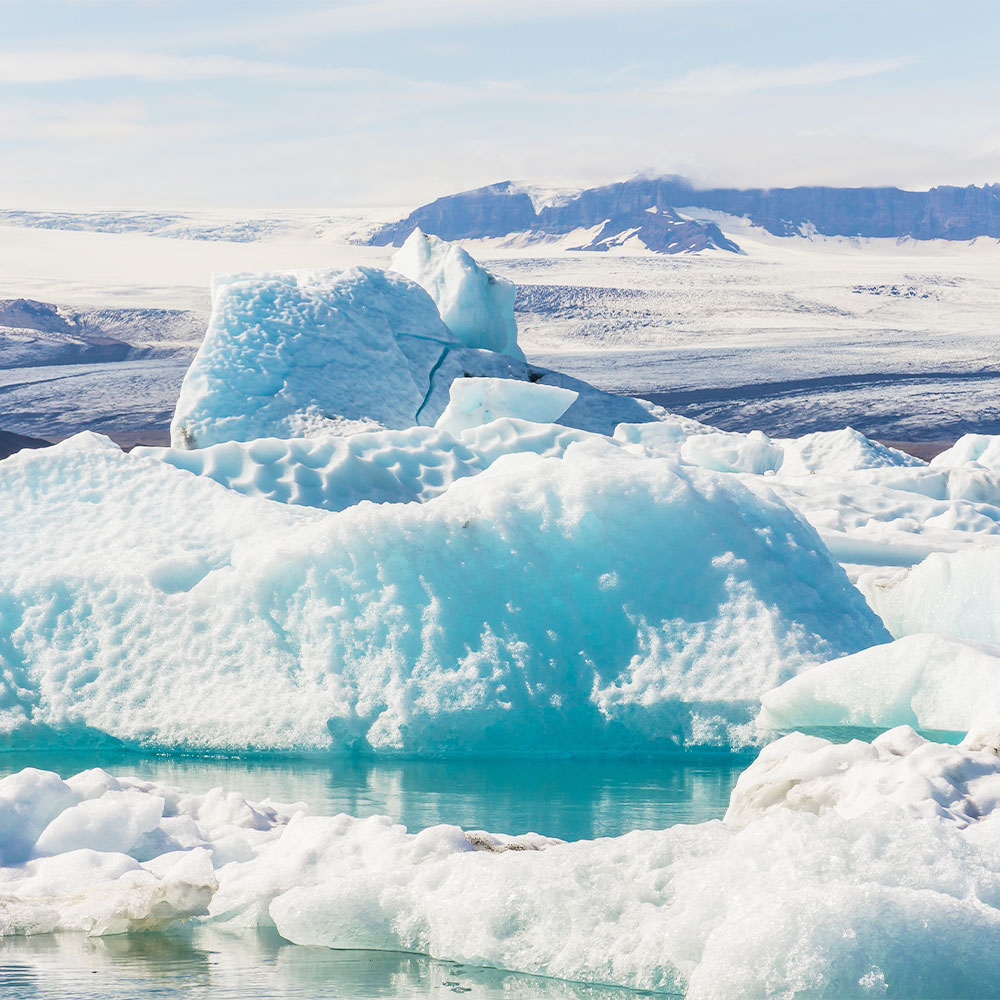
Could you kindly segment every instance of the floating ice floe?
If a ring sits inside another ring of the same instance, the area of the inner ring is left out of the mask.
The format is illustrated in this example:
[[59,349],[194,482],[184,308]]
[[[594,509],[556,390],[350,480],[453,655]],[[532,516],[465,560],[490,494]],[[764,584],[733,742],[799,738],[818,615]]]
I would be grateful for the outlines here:
[[[99,733],[139,745],[209,750],[438,752],[610,752],[663,749],[689,743],[731,743],[758,712],[760,695],[806,667],[889,638],[810,527],[760,483],[633,455],[595,434],[569,444],[559,459],[527,453],[506,455],[423,504],[362,503],[338,513],[250,498],[160,461],[126,455],[103,438],[81,435],[51,449],[17,455],[0,465],[0,623],[4,672],[0,711],[10,738],[58,741]],[[540,448],[554,446],[551,424],[537,427]],[[471,433],[497,437],[501,420]],[[422,473],[399,488],[417,490]]]
[[1000,974],[1000,958],[992,944],[1000,930],[1000,853],[997,849],[1000,761],[990,747],[937,745],[900,726],[870,743],[840,744],[795,733],[767,747],[738,780],[725,820],[568,844],[532,834],[509,837],[439,825],[412,835],[386,817],[310,816],[303,806],[248,802],[235,793],[194,795],[167,786],[92,770],[63,781],[51,773],[29,770],[0,781],[0,800],[18,808],[22,823],[0,828],[0,932],[11,934],[61,929],[106,934],[194,919],[230,929],[274,926],[285,939],[303,945],[416,952],[459,962],[574,980],[685,994],[695,1000],[765,996],[982,995]]
[[467,347],[484,349],[509,355],[523,362],[524,356],[517,343],[517,328],[514,315],[515,287],[511,282],[489,272],[461,247],[424,233],[418,227],[410,235],[392,259],[391,268],[421,285],[433,299],[446,326]]
[[811,668],[762,696],[762,711],[758,721],[763,727],[776,730],[842,726],[886,729],[905,724],[921,729],[966,733],[971,729],[1000,719],[1000,646],[931,634],[916,634]]

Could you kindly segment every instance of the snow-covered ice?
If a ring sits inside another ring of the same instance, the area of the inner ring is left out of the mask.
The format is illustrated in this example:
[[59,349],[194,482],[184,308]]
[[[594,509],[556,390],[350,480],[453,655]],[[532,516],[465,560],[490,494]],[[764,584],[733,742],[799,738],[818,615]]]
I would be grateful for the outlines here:
[[51,449],[13,456],[0,465],[0,566],[4,669],[3,720],[11,739],[96,733],[147,746],[220,750],[466,752],[610,752],[663,749],[687,743],[730,743],[757,712],[760,695],[805,667],[889,638],[808,524],[772,494],[762,482],[635,456],[595,434],[570,443],[561,457],[510,454],[423,504],[364,503],[337,513],[251,498],[161,461],[124,454],[108,441],[83,434]]
[[858,586],[894,636],[899,637],[920,632],[932,632],[1000,644],[1000,543],[980,539],[978,543],[950,553],[934,553],[910,568],[893,571],[870,571],[859,576]]
[[970,466],[976,468],[983,468],[993,471],[1000,471],[1000,436],[987,434],[965,434],[953,446],[940,453],[930,463],[935,466],[948,467]]
[[514,313],[515,287],[509,280],[496,276],[484,268],[462,247],[415,229],[392,259],[391,268],[421,285],[430,294],[448,328],[467,347],[484,349],[509,355],[523,362],[524,355],[517,343],[517,327]]

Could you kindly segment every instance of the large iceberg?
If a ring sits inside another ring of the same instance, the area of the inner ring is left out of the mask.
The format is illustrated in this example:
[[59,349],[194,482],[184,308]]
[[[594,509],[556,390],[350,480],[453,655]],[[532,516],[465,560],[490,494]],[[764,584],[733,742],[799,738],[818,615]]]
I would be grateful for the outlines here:
[[511,282],[487,271],[464,249],[432,235],[424,234],[418,227],[410,235],[392,259],[391,268],[421,285],[433,299],[446,326],[467,347],[484,349],[509,355],[523,362],[524,356],[517,343],[517,327],[514,315],[515,287]]
[[317,430],[412,426],[427,396],[431,375],[448,346],[458,342],[442,322],[433,301],[419,286],[399,275],[370,268],[354,268],[344,271],[308,271],[216,276],[212,289],[213,311],[206,336],[184,380],[171,426],[171,440],[177,447],[200,447],[228,440],[245,440],[268,436],[301,436]]
[[568,844],[534,834],[507,836],[441,825],[412,834],[386,817],[311,816],[304,806],[252,801],[220,789],[198,796],[162,784],[90,770],[64,781],[52,773],[28,770],[0,781],[0,800],[18,810],[20,821],[0,828],[0,933],[36,933],[57,929],[103,934],[195,919],[237,932],[269,925],[294,944],[411,952],[564,979],[683,994],[695,1000],[789,996],[983,996],[1000,974],[995,938],[1000,931],[1000,855],[996,847],[1000,794],[1000,761],[990,748],[933,744],[902,726],[869,743],[840,744],[795,734],[768,746],[738,780],[725,820]]
[[0,465],[0,628],[4,637],[0,718],[12,738],[104,734],[134,745],[207,750],[455,752],[609,752],[664,749],[688,743],[730,743],[758,711],[760,695],[804,668],[889,638],[810,527],[762,485],[695,468],[632,456],[611,441],[591,435],[569,444],[561,457],[509,454],[422,504],[362,503],[338,513],[250,498],[160,461],[124,454],[101,437],[81,435],[51,449],[17,455]]
[[198,449],[230,441],[249,441],[264,437],[296,438],[433,425],[449,403],[450,386],[457,379],[472,376],[518,380],[565,388],[579,396],[559,422],[609,435],[618,423],[651,421],[665,414],[660,407],[633,398],[612,396],[578,380],[526,364],[522,358],[464,346],[444,324],[431,297],[419,285],[395,272],[364,267],[338,271],[313,270],[215,276],[213,283],[213,310],[206,335],[185,377],[171,424],[171,442],[175,448]]

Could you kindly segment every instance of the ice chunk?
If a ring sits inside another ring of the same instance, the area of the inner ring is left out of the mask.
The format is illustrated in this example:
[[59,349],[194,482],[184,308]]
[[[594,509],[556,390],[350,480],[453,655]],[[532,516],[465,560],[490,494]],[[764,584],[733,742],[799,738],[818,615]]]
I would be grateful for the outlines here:
[[782,476],[804,475],[813,473],[836,474],[865,469],[926,466],[925,462],[898,450],[886,447],[866,437],[851,427],[847,427],[840,430],[814,433],[795,439],[787,439],[780,442],[784,455],[781,470]]
[[808,669],[762,697],[761,725],[773,729],[845,726],[889,728],[905,724],[928,730],[966,732],[983,721],[1000,720],[1000,646],[958,640],[939,635],[913,635]]
[[746,434],[730,434],[721,432],[692,434],[681,446],[680,453],[684,461],[691,464],[721,472],[746,472],[761,475],[767,472],[776,472],[782,465],[784,451],[759,430]]
[[415,228],[392,259],[391,268],[423,286],[435,302],[445,324],[465,346],[502,353],[524,361],[524,356],[517,344],[517,329],[514,314],[515,289],[512,283],[487,271],[465,249]]
[[870,744],[857,740],[842,744],[795,732],[765,747],[754,763],[741,774],[732,794],[725,822],[742,827],[765,815],[790,810],[820,815],[828,809],[848,818],[879,810],[884,803],[892,803],[915,816],[941,818],[962,827],[981,821],[1000,805],[1000,760],[988,750],[934,743],[921,737],[910,726],[902,725],[883,733]]
[[869,604],[882,619],[893,636],[900,637],[922,632],[934,632],[966,639],[1000,644],[1000,544],[974,544],[955,553],[933,553],[914,567],[893,572],[875,571],[860,575],[858,584]]
[[965,434],[950,448],[940,453],[932,459],[931,465],[938,467],[948,467],[971,466],[984,468],[994,471],[1000,471],[1000,435],[978,434]]
[[[60,732],[88,729],[144,746],[213,750],[348,751],[354,748],[413,753],[658,750],[686,743],[726,743],[758,713],[759,696],[805,667],[889,638],[810,527],[758,482],[634,456],[597,435],[568,444],[561,458],[510,454],[423,504],[361,504],[337,513],[246,497],[162,462],[129,456],[95,435],[82,435],[47,450],[16,455],[0,465],[0,625],[8,638],[0,653],[18,672],[23,693],[13,695],[33,725]],[[177,566],[206,570],[189,589]],[[544,424],[539,448],[562,450]],[[278,454],[275,442],[262,442],[262,458]]]
[[62,812],[46,826],[36,842],[35,849],[38,854],[56,854],[82,849],[124,853],[132,848],[140,836],[157,828],[162,816],[164,801],[158,797],[130,790],[110,791],[98,798],[89,799],[71,807]]
[[467,429],[490,423],[498,418],[511,417],[538,423],[555,423],[578,398],[578,392],[558,387],[496,378],[458,378],[451,384],[449,404],[435,425],[436,429],[457,437]]
[[346,424],[356,430],[381,426],[399,428],[412,426],[427,394],[432,372],[448,346],[458,343],[443,324],[431,299],[419,286],[400,275],[369,268],[353,268],[346,271],[298,271],[216,277],[213,287],[213,312],[206,336],[184,380],[171,426],[174,447],[203,447],[225,441],[271,436],[298,436],[324,428],[335,432]]

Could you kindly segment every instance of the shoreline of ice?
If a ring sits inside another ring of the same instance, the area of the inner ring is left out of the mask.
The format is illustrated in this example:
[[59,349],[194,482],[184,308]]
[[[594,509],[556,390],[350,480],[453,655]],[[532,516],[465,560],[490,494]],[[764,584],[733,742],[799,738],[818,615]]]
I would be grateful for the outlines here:
[[412,952],[475,966],[701,998],[797,994],[824,996],[922,993],[947,982],[950,996],[974,996],[1000,968],[986,944],[1000,927],[1000,855],[993,844],[1000,815],[1000,761],[995,750],[973,740],[957,747],[932,743],[901,726],[868,743],[839,744],[795,733],[768,746],[738,779],[725,820],[569,844],[533,834],[509,836],[438,825],[411,835],[387,817],[311,816],[302,803],[253,802],[219,789],[199,796],[143,779],[113,777],[97,768],[68,778],[29,769],[1,780],[0,935],[62,931],[101,935],[162,928],[191,919],[223,930],[273,926],[286,941],[315,946]]

